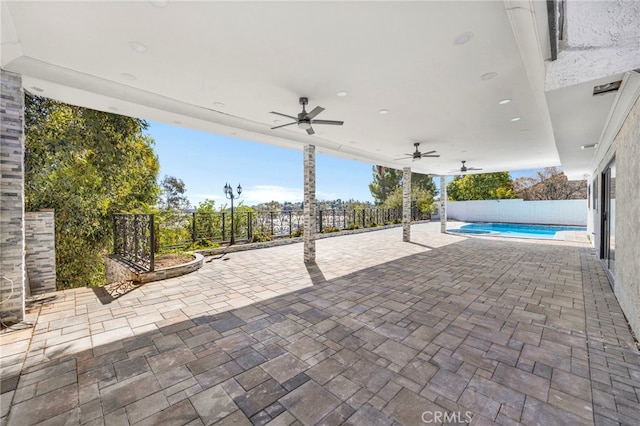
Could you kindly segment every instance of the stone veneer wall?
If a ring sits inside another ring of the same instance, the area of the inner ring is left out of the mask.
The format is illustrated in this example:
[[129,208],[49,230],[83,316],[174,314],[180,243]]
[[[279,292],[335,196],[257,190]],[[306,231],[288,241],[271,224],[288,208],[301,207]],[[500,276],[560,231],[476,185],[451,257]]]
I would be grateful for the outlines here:
[[25,261],[27,277],[27,281],[29,285],[31,294],[36,295],[56,291],[56,267],[55,244],[55,224],[54,209],[35,212],[29,212],[25,213],[25,244],[26,250]]
[[639,96],[614,141],[616,168],[616,202],[615,231],[616,247],[615,251],[616,259],[615,284],[614,289],[616,296],[636,336],[640,338],[640,189],[640,98]]
[[440,225],[440,229],[441,233],[445,233],[447,230],[447,199],[446,180],[445,176],[440,176],[440,203],[439,207]]
[[304,172],[304,232],[303,236],[304,246],[304,263],[315,263],[316,245],[316,188],[315,157],[315,146],[311,145],[306,145],[303,150]]
[[403,170],[402,184],[403,186],[403,209],[402,214],[403,236],[403,242],[410,242],[411,216],[411,168],[405,167]]
[[3,322],[21,321],[24,316],[24,279],[25,275],[24,230],[24,94],[20,75],[0,70],[0,230],[0,314]]

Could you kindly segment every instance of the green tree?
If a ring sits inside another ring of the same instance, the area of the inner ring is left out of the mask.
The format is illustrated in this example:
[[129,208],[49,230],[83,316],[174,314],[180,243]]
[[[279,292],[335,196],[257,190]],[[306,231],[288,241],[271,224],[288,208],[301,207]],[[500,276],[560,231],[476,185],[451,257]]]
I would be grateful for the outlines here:
[[555,167],[550,167],[537,171],[535,176],[527,177],[521,177],[515,180],[513,184],[514,190],[518,197],[527,200],[553,200],[576,199],[587,199],[587,185],[586,180],[573,181],[569,181],[565,174],[559,169]]
[[373,181],[368,185],[376,205],[384,203],[388,196],[396,190],[396,188],[400,187],[402,180],[402,172],[398,170],[377,165],[372,167],[373,175]]
[[161,193],[159,203],[159,207],[164,210],[179,210],[184,211],[189,210],[191,206],[186,194],[186,186],[182,180],[173,176],[169,176],[165,175],[160,184]]
[[104,256],[112,247],[112,214],[121,211],[146,210],[157,201],[158,193],[156,180],[159,169],[158,159],[153,150],[153,139],[142,133],[147,127],[146,121],[74,106],[27,94],[25,98],[25,209],[32,211],[48,208],[55,209],[55,225],[57,284],[59,289],[103,283],[104,276]]
[[[435,211],[434,196],[431,190],[424,189],[419,186],[414,186],[411,191],[411,197],[412,205],[416,207],[420,213],[424,215],[431,214]],[[390,194],[385,202],[381,206],[382,208],[389,209],[401,209],[403,205],[403,192],[402,187],[398,187]]]
[[[401,188],[403,173],[399,170],[376,165],[372,167],[373,175],[373,179],[369,186],[370,191],[375,201],[376,205],[383,205],[389,196],[397,192],[398,188]],[[425,191],[431,192],[432,196],[437,194],[436,186],[431,176],[412,172],[411,178],[411,182],[412,189],[421,189]]]
[[509,172],[499,172],[495,173],[471,174],[463,176],[455,176],[453,180],[447,184],[447,189],[448,199],[454,201],[497,199],[506,199],[515,198],[515,194],[512,188],[512,181]]

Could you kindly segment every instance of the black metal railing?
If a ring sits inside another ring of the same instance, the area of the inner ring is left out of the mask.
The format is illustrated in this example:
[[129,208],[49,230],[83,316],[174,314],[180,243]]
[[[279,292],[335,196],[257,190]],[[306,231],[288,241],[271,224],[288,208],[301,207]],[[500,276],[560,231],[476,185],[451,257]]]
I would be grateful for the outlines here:
[[[303,211],[235,211],[232,230],[230,212],[196,212],[162,211],[157,214],[114,214],[114,254],[126,261],[143,269],[152,271],[154,266],[154,253],[162,252],[189,247],[201,248],[208,245],[230,243],[232,232],[237,243],[269,240],[268,239],[297,237],[303,235],[304,221]],[[365,209],[342,209],[318,210],[316,214],[316,232],[322,233],[373,227],[384,225],[402,223],[402,209],[367,208]],[[412,211],[412,220],[423,219],[415,207]]]
[[113,219],[113,251],[114,255],[136,267],[145,271],[154,271],[155,236],[154,215],[150,214],[114,214]]

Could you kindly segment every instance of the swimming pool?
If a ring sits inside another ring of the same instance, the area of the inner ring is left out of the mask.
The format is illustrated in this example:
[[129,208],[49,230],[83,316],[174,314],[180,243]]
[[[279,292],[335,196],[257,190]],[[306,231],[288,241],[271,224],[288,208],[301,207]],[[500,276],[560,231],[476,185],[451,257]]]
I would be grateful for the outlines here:
[[473,223],[461,226],[459,229],[451,229],[447,231],[455,234],[478,235],[489,235],[509,237],[524,238],[549,239],[560,239],[564,240],[564,231],[586,231],[586,227],[525,224],[503,223]]

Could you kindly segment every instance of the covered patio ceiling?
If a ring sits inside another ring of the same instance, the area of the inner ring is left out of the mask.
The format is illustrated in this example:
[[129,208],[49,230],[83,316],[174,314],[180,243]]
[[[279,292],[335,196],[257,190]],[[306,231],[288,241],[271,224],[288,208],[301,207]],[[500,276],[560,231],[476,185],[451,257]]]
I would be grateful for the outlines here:
[[[469,167],[482,167],[484,172],[555,166],[562,162],[570,176],[583,177],[593,153],[581,151],[580,146],[599,137],[614,95],[585,100],[595,81],[563,88],[563,95],[546,99],[544,61],[550,57],[546,3],[525,1],[419,2],[185,2],[156,0],[119,2],[52,2],[2,1],[2,68],[22,75],[24,88],[32,93],[93,108],[294,149],[313,143],[321,153],[399,168],[410,166],[417,172],[444,175],[454,174],[464,159]],[[302,96],[310,98],[308,111],[317,105],[327,108],[318,119],[344,120],[344,126],[314,125],[316,134],[311,136],[295,125],[271,131],[288,120],[269,112],[276,111],[295,116],[301,109],[297,99]],[[422,152],[436,150],[440,158],[398,159],[412,152],[417,141]],[[580,140],[575,140],[575,119],[589,119],[589,126],[581,127]]]

